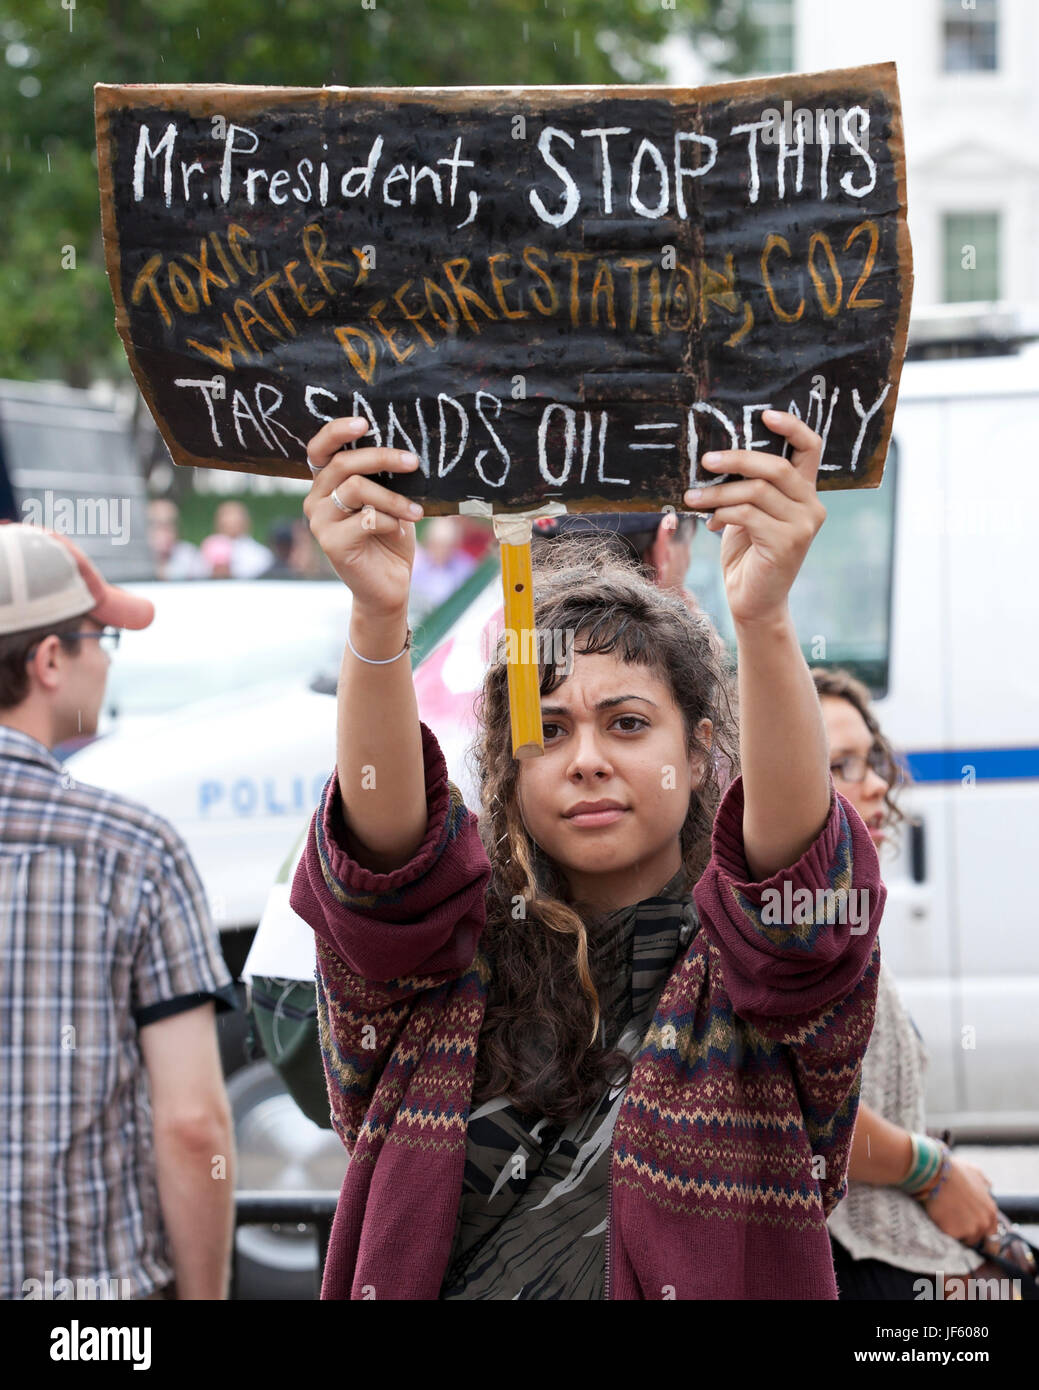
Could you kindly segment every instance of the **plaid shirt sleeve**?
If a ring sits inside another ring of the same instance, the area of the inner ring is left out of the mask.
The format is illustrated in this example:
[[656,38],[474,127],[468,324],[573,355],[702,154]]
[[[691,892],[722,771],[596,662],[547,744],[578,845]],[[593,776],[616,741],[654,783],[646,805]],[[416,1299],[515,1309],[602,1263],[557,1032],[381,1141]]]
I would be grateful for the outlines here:
[[165,825],[162,847],[150,857],[142,885],[141,932],[134,965],[133,1012],[138,1028],[214,1000],[218,1013],[237,1007],[232,979],[222,957],[218,932],[212,923],[203,887],[186,846],[171,828]]

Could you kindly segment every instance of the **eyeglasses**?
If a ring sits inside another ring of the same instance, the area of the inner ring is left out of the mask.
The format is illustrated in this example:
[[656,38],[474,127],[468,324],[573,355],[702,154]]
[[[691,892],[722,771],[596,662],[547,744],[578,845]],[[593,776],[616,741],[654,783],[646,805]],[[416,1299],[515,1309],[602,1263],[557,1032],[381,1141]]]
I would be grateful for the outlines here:
[[[109,655],[114,653],[119,645],[122,630],[115,628],[86,630],[70,633],[55,634],[63,644],[68,644],[81,639],[95,639]],[[26,661],[30,660],[40,644],[36,643],[26,654]]]
[[874,771],[886,781],[890,781],[892,773],[890,761],[885,751],[878,746],[873,746],[866,758],[856,755],[849,755],[830,764],[830,772],[837,778],[848,783],[860,783],[864,781],[869,770]]
[[86,630],[74,633],[60,635],[60,640],[64,642],[84,638],[96,639],[104,650],[110,654],[114,653],[119,646],[121,635],[121,630],[117,628],[106,628]]

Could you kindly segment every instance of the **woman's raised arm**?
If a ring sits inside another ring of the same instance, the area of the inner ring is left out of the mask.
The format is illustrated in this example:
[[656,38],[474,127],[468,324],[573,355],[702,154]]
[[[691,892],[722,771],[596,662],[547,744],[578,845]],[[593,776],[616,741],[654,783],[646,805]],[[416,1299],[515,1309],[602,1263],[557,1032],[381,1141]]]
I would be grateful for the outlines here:
[[316,477],[303,505],[312,532],[340,578],[353,593],[349,640],[365,662],[346,646],[338,682],[336,763],[349,853],[362,867],[383,874],[407,864],[421,843],[428,825],[421,733],[409,655],[394,659],[406,642],[408,601],[415,550],[415,522],[422,509],[366,476],[380,471],[411,472],[419,462],[413,454],[385,448],[345,449],[369,428],[365,420],[342,418],[325,425],[308,443],[308,458]]
[[822,445],[819,436],[793,414],[768,410],[761,417],[767,427],[789,439],[791,458],[749,450],[723,451],[702,456],[704,467],[743,474],[742,480],[712,485],[684,498],[691,508],[714,511],[706,529],[724,530],[721,555],[726,591],[737,639],[741,769],[744,789],[744,846],[748,866],[756,882],[794,864],[817,837],[828,817],[830,794],[827,742],[817,695],[787,606],[789,591],[811,543],[827,515],[815,492]]

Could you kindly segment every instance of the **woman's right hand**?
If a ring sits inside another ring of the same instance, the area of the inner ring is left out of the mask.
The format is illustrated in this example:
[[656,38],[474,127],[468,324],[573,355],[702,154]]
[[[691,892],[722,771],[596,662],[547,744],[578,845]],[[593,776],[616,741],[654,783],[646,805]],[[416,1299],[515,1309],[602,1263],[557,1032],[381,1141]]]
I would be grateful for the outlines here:
[[991,1196],[990,1185],[985,1174],[975,1165],[952,1158],[947,1178],[938,1194],[924,1205],[927,1214],[946,1234],[968,1245],[974,1245],[998,1229],[998,1210]]
[[[344,417],[329,422],[307,443],[307,455],[316,476],[302,506],[312,532],[335,571],[352,592],[356,604],[371,614],[396,614],[407,609],[416,542],[415,521],[422,516],[422,507],[376,482],[367,475],[388,470],[410,474],[418,465],[419,459],[401,450],[382,448],[344,449],[368,430],[367,420]],[[338,508],[332,497],[333,488],[344,506],[355,510],[349,516]]]

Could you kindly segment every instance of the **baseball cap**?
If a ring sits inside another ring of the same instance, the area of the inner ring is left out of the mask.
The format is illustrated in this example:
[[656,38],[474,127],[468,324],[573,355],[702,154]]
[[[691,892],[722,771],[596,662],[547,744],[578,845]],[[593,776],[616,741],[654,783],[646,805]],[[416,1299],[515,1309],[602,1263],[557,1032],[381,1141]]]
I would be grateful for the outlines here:
[[40,527],[14,522],[0,523],[0,636],[31,630],[81,615],[89,616],[102,625],[143,630],[154,619],[154,604],[106,582],[87,557],[66,537]]

